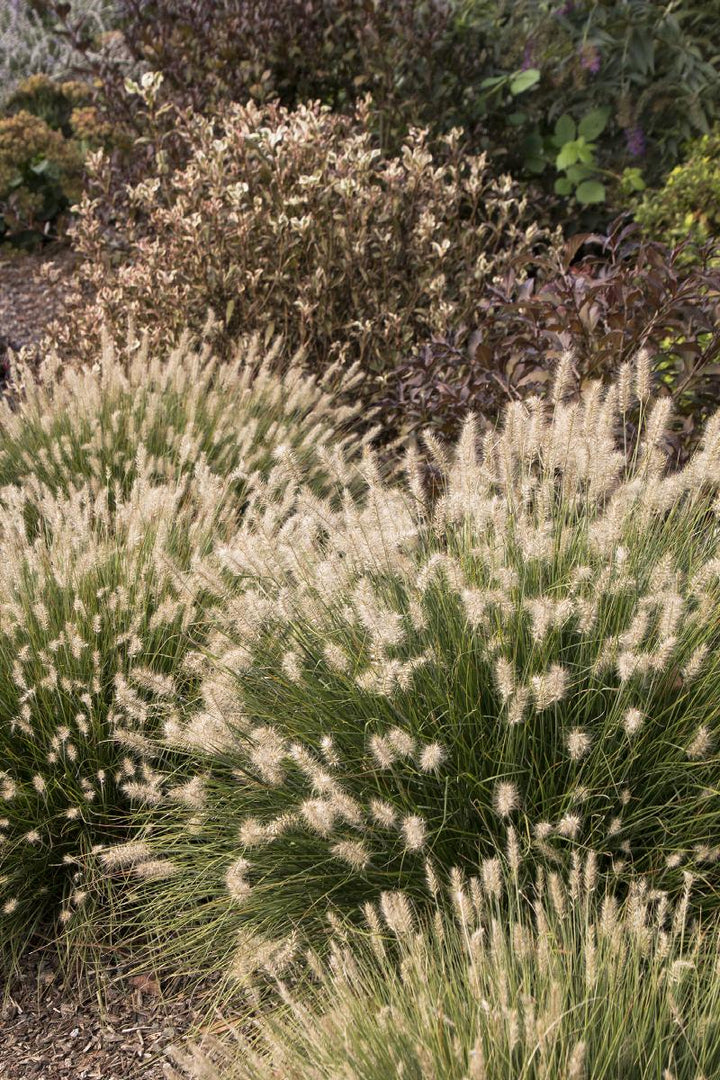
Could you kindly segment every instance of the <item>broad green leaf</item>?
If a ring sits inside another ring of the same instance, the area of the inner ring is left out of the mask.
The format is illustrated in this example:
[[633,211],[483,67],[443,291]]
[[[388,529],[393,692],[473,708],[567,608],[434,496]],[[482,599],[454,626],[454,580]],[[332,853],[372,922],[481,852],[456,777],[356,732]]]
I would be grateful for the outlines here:
[[557,195],[567,196],[571,194],[573,189],[573,183],[566,177],[558,177],[554,184],[554,190]]
[[530,68],[519,72],[511,80],[509,89],[512,95],[516,96],[526,91],[539,82],[540,78],[540,69]]
[[578,202],[584,205],[595,203],[600,203],[605,201],[606,193],[605,187],[599,180],[586,180],[578,186],[575,195]]
[[541,155],[543,150],[543,140],[538,132],[530,132],[523,140],[521,146],[521,151],[525,156],[536,155]]
[[579,161],[589,165],[594,162],[594,145],[585,143],[581,138],[576,144]]
[[539,174],[545,170],[547,163],[545,159],[537,155],[530,155],[524,158],[524,166],[530,173]]
[[642,32],[641,28],[635,27],[632,32],[628,48],[629,57],[633,67],[644,75],[652,74],[654,70],[655,44],[651,35]]
[[576,185],[589,178],[593,175],[594,170],[586,165],[578,163],[568,167],[566,171],[567,178],[574,184]]
[[592,110],[581,119],[578,130],[580,135],[590,142],[594,140],[602,133],[606,126],[611,110],[607,107],[599,107]]
[[558,119],[555,125],[553,142],[560,148],[565,144],[574,140],[576,136],[576,127],[575,122],[569,114],[565,114]]
[[498,76],[485,78],[479,85],[479,89],[485,89],[496,86],[508,79],[506,75]]
[[578,149],[576,143],[572,142],[568,142],[561,149],[556,158],[556,168],[561,171],[574,164],[578,161]]
[[513,126],[520,126],[524,123],[527,118],[527,114],[525,112],[517,111],[510,114],[507,119],[509,124]]
[[640,191],[645,190],[646,184],[644,180],[640,169],[636,167],[630,167],[625,169],[622,175],[622,180],[625,187],[629,187],[635,191]]

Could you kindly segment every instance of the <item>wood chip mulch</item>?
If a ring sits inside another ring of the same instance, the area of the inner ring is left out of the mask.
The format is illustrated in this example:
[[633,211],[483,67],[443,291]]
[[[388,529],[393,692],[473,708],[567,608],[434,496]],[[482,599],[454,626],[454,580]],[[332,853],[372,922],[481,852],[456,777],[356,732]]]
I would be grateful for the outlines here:
[[164,1080],[167,1047],[182,1044],[185,1033],[200,1022],[200,1015],[191,998],[164,1001],[157,982],[149,977],[136,977],[92,995],[85,986],[82,992],[63,984],[56,966],[46,960],[26,962],[22,972],[6,990],[4,1005],[0,1004],[0,1080]]
[[[33,253],[10,250],[0,250],[0,368],[4,368],[8,348],[15,351],[38,340],[49,323],[63,314],[65,294],[77,263],[77,256],[66,246],[54,244]],[[40,270],[52,263],[50,278],[40,277]]]

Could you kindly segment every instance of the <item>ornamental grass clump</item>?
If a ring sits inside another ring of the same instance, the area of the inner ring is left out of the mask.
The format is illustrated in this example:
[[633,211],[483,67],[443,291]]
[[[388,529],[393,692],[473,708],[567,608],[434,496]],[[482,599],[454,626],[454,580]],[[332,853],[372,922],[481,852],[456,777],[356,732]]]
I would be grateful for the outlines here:
[[[151,760],[149,736],[196,692],[191,653],[204,638],[223,595],[198,570],[214,542],[232,536],[257,473],[272,483],[287,472],[288,454],[316,469],[321,490],[324,458],[333,459],[338,432],[352,410],[334,408],[332,397],[293,363],[284,379],[272,373],[273,349],[264,360],[257,342],[239,348],[232,362],[218,365],[205,347],[183,342],[167,357],[149,356],[147,345],[134,340],[117,356],[109,344],[96,367],[58,370],[52,357],[35,378],[27,369],[18,373],[13,402],[0,405],[0,930],[0,948],[19,949],[29,933],[58,915],[66,923],[88,898],[81,882],[80,859],[110,843],[132,843],[126,812],[134,801],[151,807],[160,797],[160,777]],[[347,450],[352,438],[340,434],[339,445]]]
[[498,860],[493,870],[469,877],[456,869],[436,892],[429,914],[417,912],[407,894],[390,889],[365,908],[365,927],[352,929],[337,921],[328,953],[297,959],[301,943],[274,950],[258,945],[237,959],[241,970],[251,968],[250,955],[275,990],[237,1024],[231,1036],[171,1052],[179,1071],[168,1069],[169,1080],[267,1080],[281,1076],[286,1080],[383,1080],[396,1076],[411,1080],[614,1080],[621,1076],[630,1080],[708,1080],[720,1070],[720,988],[717,929],[707,931],[688,919],[689,882],[675,906],[643,880],[637,881],[624,902],[597,887],[595,857],[577,863],[569,876],[538,873],[534,887],[522,895],[512,871]]
[[[520,849],[553,866],[590,847],[598,852],[601,871],[622,882],[640,872],[673,893],[692,870],[709,902],[716,898],[720,872],[718,762],[720,652],[720,413],[707,424],[704,442],[681,472],[667,473],[662,443],[670,403],[649,400],[649,364],[644,355],[609,388],[592,383],[577,402],[564,400],[572,364],[567,356],[559,369],[551,408],[537,400],[508,407],[501,429],[481,435],[473,420],[452,450],[426,438],[445,485],[436,501],[428,499],[416,452],[407,454],[405,482],[393,485],[380,479],[372,454],[337,478],[339,491],[326,499],[293,478],[282,493],[257,484],[235,537],[215,549],[216,566],[238,582],[225,627],[213,635],[199,709],[164,726],[164,741],[194,759],[205,808],[188,823],[171,795],[153,810],[152,844],[173,866],[174,878],[134,891],[139,916],[160,934],[171,920],[174,944],[192,968],[194,948],[228,956],[237,930],[252,925],[271,931],[294,922],[309,926],[328,900],[348,910],[394,887],[414,895],[424,882],[428,858],[444,868],[493,858],[512,823]],[[622,445],[623,414],[639,407],[639,435],[635,445]]]
[[234,483],[256,472],[268,472],[288,448],[319,481],[324,456],[342,454],[360,441],[350,428],[360,406],[338,405],[336,395],[350,396],[358,371],[328,371],[323,381],[303,373],[301,355],[282,365],[278,341],[264,347],[258,336],[234,345],[230,356],[219,363],[206,339],[215,332],[212,318],[205,324],[199,345],[185,334],[169,349],[151,350],[147,333],[137,337],[132,329],[125,345],[118,347],[104,335],[100,361],[90,366],[66,363],[51,351],[36,373],[22,364],[16,371],[11,394],[0,402],[0,484],[23,484],[31,474],[57,494],[87,483],[95,496],[106,487],[112,499],[117,491],[126,494],[145,468],[153,482],[189,477],[201,464],[222,483]]

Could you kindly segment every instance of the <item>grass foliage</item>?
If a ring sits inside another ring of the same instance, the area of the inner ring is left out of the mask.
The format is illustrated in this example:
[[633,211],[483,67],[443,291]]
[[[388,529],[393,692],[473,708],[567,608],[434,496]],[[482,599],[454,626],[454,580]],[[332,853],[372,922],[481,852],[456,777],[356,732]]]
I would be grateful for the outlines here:
[[[63,317],[15,358],[0,401],[0,965],[12,975],[30,943],[66,945],[67,970],[147,973],[233,1007],[223,1038],[176,1050],[168,1080],[710,1080],[720,1074],[720,417],[716,407],[719,269],[714,265],[715,67],[707,5],[627,3],[328,0],[6,0],[0,19],[0,228],[14,245],[48,240],[72,202],[76,270]],[[597,233],[611,206],[659,179],[693,131],[706,133],[660,190],[638,200],[636,219]],[[57,82],[70,67],[84,82]]]
[[108,345],[95,368],[61,369],[50,359],[36,379],[28,369],[17,372],[16,400],[3,402],[0,418],[0,499],[2,503],[0,595],[0,939],[13,947],[62,903],[63,922],[87,899],[79,882],[79,861],[92,850],[127,836],[127,811],[133,799],[149,805],[158,800],[159,779],[148,760],[149,735],[172,710],[175,691],[192,698],[194,681],[189,655],[209,628],[218,597],[197,569],[219,538],[233,536],[255,476],[284,473],[283,454],[291,452],[323,476],[323,456],[337,454],[337,432],[353,411],[333,407],[331,396],[295,365],[282,380],[271,372],[273,349],[264,358],[257,342],[240,348],[231,363],[218,366],[207,348],[184,341],[167,357],[149,356],[147,344],[132,340],[120,355]]
[[623,905],[597,887],[593,860],[577,865],[568,880],[555,873],[539,875],[534,887],[522,894],[510,869],[468,878],[455,871],[432,905],[433,918],[419,917],[404,894],[390,891],[366,909],[366,927],[349,931],[337,925],[328,957],[307,956],[304,981],[287,961],[292,948],[271,952],[256,945],[254,954],[275,991],[232,1038],[178,1052],[172,1080],[188,1075],[196,1080],[323,1080],[382,1080],[400,1075],[405,1080],[613,1080],[621,1076],[630,1080],[698,1080],[715,1076],[720,1068],[720,981],[717,977],[717,931],[702,930],[687,917],[687,891],[673,910],[664,896],[638,881]]
[[[627,885],[639,871],[670,892],[681,890],[688,869],[702,879],[708,900],[717,897],[720,813],[717,773],[718,699],[720,415],[709,423],[704,443],[681,472],[667,474],[662,446],[668,403],[650,405],[647,357],[606,390],[597,382],[577,401],[567,402],[569,359],[560,367],[550,410],[537,401],[509,407],[502,428],[479,438],[471,422],[452,452],[428,439],[445,483],[438,499],[427,498],[417,456],[410,452],[402,484],[383,483],[371,455],[336,476],[337,490],[322,498],[295,476],[281,489],[257,484],[233,541],[216,547],[217,573],[232,574],[237,587],[224,624],[210,639],[199,707],[163,726],[164,745],[196,762],[199,803],[183,816],[173,799],[152,809],[148,849],[172,865],[172,876],[144,884],[130,894],[142,927],[156,935],[164,958],[192,970],[211,945],[218,962],[231,954],[235,933],[250,925],[275,934],[288,925],[319,925],[329,900],[346,911],[390,888],[422,893],[428,864],[467,867],[496,855],[512,822],[521,850],[552,866],[588,849],[598,852],[602,872]],[[638,443],[624,448],[615,438],[630,406],[641,409]]]

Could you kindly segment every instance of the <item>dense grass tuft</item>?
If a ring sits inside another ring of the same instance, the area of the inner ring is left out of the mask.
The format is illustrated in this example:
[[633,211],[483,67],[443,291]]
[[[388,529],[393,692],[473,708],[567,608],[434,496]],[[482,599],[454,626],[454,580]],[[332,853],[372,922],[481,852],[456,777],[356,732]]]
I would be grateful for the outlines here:
[[419,918],[403,893],[384,892],[378,905],[368,907],[365,929],[336,930],[328,958],[309,955],[305,981],[294,981],[289,949],[272,951],[257,945],[238,959],[239,970],[247,974],[249,954],[275,983],[275,993],[235,1027],[235,1037],[178,1052],[175,1063],[194,1080],[337,1080],[383,1080],[397,1076],[407,1080],[601,1080],[708,1080],[720,1070],[720,981],[717,976],[717,931],[703,932],[687,919],[687,893],[673,911],[666,898],[638,880],[624,905],[595,887],[593,860],[577,865],[567,881],[553,873],[522,896],[508,868],[466,879],[457,871],[432,906],[432,918]]
[[[563,402],[567,367],[560,370],[550,411],[537,401],[509,408],[501,431],[479,438],[470,423],[452,453],[430,441],[446,486],[436,502],[427,500],[416,458],[410,454],[404,484],[384,484],[370,455],[337,479],[339,491],[322,498],[295,478],[282,488],[257,485],[233,541],[215,549],[218,572],[234,575],[238,596],[228,603],[225,626],[211,637],[199,707],[164,725],[164,744],[194,763],[199,803],[184,813],[172,794],[152,812],[152,853],[172,865],[172,877],[141,885],[130,898],[145,929],[151,926],[166,958],[193,969],[210,948],[217,964],[232,953],[235,932],[250,925],[271,932],[320,920],[328,900],[349,911],[386,889],[423,890],[427,858],[444,868],[494,857],[512,823],[520,849],[552,867],[589,848],[599,853],[601,872],[622,883],[647,873],[656,887],[677,892],[689,870],[705,883],[698,891],[714,903],[720,881],[720,796],[717,779],[720,601],[720,415],[709,423],[704,444],[681,473],[666,474],[662,443],[668,403],[649,405],[647,359],[606,391],[594,384],[577,404]],[[616,444],[630,400],[640,407],[640,436],[632,448]]]
[[160,799],[160,777],[151,759],[150,735],[198,692],[191,656],[212,624],[214,609],[224,601],[222,584],[199,572],[204,559],[218,540],[233,536],[256,477],[286,476],[288,453],[314,470],[320,488],[328,459],[337,453],[337,433],[353,411],[336,409],[330,395],[295,365],[282,379],[272,373],[273,351],[263,361],[256,343],[241,348],[232,362],[218,367],[207,351],[184,342],[168,357],[150,357],[144,344],[131,341],[125,354],[116,356],[109,347],[95,368],[58,371],[50,360],[36,378],[28,371],[19,371],[13,401],[0,406],[0,613],[0,944],[15,949],[53,913],[68,921],[87,899],[79,863],[90,852],[127,839],[129,803],[151,806]]

